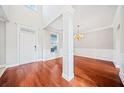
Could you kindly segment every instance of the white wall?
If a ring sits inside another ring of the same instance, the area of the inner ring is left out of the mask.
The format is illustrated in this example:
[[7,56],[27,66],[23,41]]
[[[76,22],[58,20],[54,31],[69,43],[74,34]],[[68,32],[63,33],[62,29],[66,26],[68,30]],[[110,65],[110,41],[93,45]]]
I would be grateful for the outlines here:
[[57,18],[63,14],[63,12],[70,10],[69,11],[72,9],[73,10],[72,6],[70,5],[43,5],[42,12],[43,26],[44,27],[48,26],[48,25],[56,20],[56,18]]
[[[103,29],[89,32],[85,32],[84,35],[84,37],[80,40],[79,41],[75,40],[74,43],[75,44],[75,48],[83,48],[98,49],[113,49],[113,29],[111,28],[106,28],[108,29]],[[80,30],[80,31],[84,32],[81,30]]]
[[75,13],[75,17],[73,18],[75,18],[74,23],[76,25],[74,25],[76,28],[77,24],[80,24],[80,29],[82,29],[82,31],[90,30],[98,28],[107,26],[112,25],[112,22],[116,11],[117,5],[78,5],[76,6],[72,6],[76,9]]
[[74,50],[75,54],[76,55],[86,57],[98,59],[110,61],[113,61],[113,29],[111,28],[105,28],[107,29],[100,28],[102,29],[95,30],[88,32],[88,31],[84,33],[84,37],[80,40],[79,41],[75,40],[74,42],[75,52]]
[[[42,23],[41,16],[41,8],[42,7],[38,6],[38,10],[37,12],[33,12],[33,11],[24,6],[19,5],[17,6],[8,6],[7,15],[8,13],[8,18],[9,22],[6,25],[7,29],[6,27],[6,61],[7,65],[13,65],[18,64],[17,61],[17,25],[16,23],[22,24],[33,27],[33,28],[40,29]],[[42,32],[39,32],[39,36],[41,33]],[[40,38],[39,39],[40,41]],[[40,48],[40,45],[39,46]]]
[[44,6],[43,7],[42,15],[43,13],[42,17],[43,15],[43,19],[44,25],[42,26],[47,26],[50,22],[51,24],[53,20],[54,21],[57,17],[61,15],[63,11],[63,7],[66,7],[62,5],[61,6],[57,5],[47,5],[49,6],[46,5]]

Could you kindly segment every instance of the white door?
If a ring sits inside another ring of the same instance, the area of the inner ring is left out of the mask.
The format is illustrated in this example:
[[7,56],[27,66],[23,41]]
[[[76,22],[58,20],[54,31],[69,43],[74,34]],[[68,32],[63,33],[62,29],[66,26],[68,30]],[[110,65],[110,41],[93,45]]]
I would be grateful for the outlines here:
[[36,57],[36,42],[35,38],[36,40],[35,36],[35,32],[31,31],[22,30],[24,31],[21,30],[19,34],[19,48],[20,52],[19,53],[19,57],[20,61],[19,62],[20,64],[24,64],[32,62],[34,62]]

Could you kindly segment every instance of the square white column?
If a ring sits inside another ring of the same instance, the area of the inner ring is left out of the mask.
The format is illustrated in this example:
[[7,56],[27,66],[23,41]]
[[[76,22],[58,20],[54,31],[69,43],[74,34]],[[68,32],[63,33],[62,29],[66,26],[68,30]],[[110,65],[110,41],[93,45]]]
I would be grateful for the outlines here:
[[62,71],[62,77],[68,81],[72,80],[74,77],[74,65],[73,50],[73,12],[67,11],[63,13],[63,61],[62,65],[63,63],[62,68],[63,66]]

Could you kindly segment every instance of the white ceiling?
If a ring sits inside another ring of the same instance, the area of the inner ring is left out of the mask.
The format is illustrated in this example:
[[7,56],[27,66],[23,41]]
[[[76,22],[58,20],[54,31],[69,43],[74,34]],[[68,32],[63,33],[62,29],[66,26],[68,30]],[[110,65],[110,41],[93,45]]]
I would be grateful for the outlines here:
[[62,16],[58,17],[55,21],[54,19],[54,22],[53,22],[48,26],[59,30],[62,30]]
[[[117,7],[116,5],[79,5],[81,6],[75,5],[77,6],[71,6],[75,9],[74,18],[74,26],[75,28],[78,24],[80,25],[80,29],[83,31],[87,31],[98,28],[103,27],[109,26],[112,25],[113,20]],[[62,17],[60,17],[56,19],[53,23],[48,26],[50,26],[57,29],[62,29]]]

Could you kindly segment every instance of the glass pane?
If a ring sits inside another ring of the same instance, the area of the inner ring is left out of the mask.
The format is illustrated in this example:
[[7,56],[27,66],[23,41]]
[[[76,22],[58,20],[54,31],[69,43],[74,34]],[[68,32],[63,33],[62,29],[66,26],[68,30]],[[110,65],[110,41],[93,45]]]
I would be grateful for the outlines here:
[[52,52],[57,52],[57,45],[56,44],[52,44],[51,51]]
[[51,34],[51,43],[57,43],[57,35],[53,34]]
[[25,6],[34,11],[37,11],[38,8],[37,5],[27,5]]

